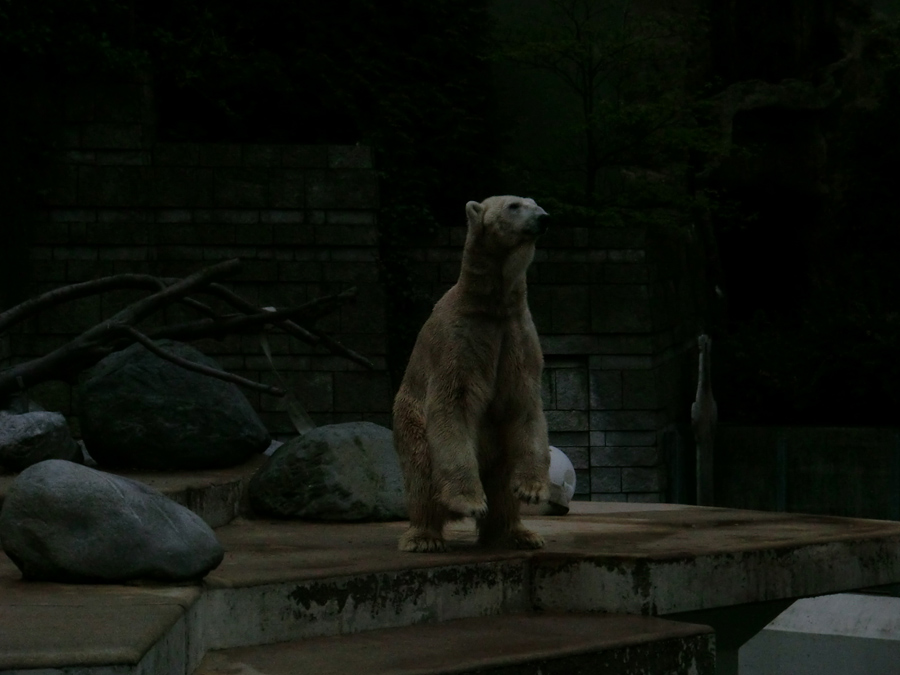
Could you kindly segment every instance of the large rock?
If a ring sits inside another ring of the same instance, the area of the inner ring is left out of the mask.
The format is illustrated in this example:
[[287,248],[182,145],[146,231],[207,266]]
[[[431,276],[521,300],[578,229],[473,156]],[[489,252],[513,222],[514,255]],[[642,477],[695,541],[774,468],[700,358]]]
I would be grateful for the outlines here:
[[405,519],[407,514],[402,476],[390,430],[370,422],[356,422],[317,427],[279,447],[251,481],[248,489],[251,506],[259,513],[279,517],[350,521]]
[[0,410],[0,471],[18,472],[32,465],[47,459],[63,459],[71,461],[81,461],[82,452],[71,436],[68,425],[63,415],[54,412],[40,411],[15,414]]
[[[221,468],[235,465],[266,449],[270,442],[269,434],[246,398],[236,385],[184,369],[153,354],[137,343],[124,350],[109,355],[92,368],[78,390],[81,430],[88,452],[101,466],[143,468],[163,470]],[[190,346],[162,339],[158,345],[173,355],[221,370],[217,363]]]
[[0,542],[9,558],[19,567],[25,579],[70,582],[119,582],[136,579],[179,581],[200,578],[220,563],[225,554],[214,533],[199,516],[141,483],[62,460],[47,460],[26,469],[12,482],[0,514]]

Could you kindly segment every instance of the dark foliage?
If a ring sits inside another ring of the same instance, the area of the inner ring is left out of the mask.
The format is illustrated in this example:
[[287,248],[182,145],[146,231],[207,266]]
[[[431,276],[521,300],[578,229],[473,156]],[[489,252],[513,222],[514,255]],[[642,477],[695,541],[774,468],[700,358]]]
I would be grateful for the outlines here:
[[[896,274],[900,215],[895,179],[900,143],[896,121],[900,115],[900,25],[865,21],[862,35],[867,45],[855,67],[854,78],[845,80],[843,97],[828,110],[802,113],[774,109],[756,112],[735,123],[735,136],[748,155],[723,189],[737,206],[730,218],[718,219],[717,230],[729,295],[729,322],[717,349],[716,382],[723,419],[762,423],[893,425],[900,400],[900,279]],[[818,66],[833,55],[821,53]]]

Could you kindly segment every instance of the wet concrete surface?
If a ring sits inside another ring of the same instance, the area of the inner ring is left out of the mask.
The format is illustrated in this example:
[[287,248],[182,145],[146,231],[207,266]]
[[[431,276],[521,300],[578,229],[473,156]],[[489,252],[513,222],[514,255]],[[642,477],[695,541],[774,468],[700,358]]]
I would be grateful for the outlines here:
[[[0,669],[70,665],[133,663],[142,654],[143,664],[165,639],[184,644],[179,651],[170,645],[157,663],[183,662],[182,672],[189,673],[206,651],[488,615],[517,613],[534,609],[561,612],[603,611],[640,615],[660,615],[816,595],[900,582],[900,522],[879,521],[670,505],[574,503],[568,516],[528,518],[527,524],[545,536],[547,547],[540,551],[486,551],[475,547],[473,522],[461,521],[448,529],[448,553],[415,554],[398,552],[397,541],[406,523],[331,524],[239,519],[216,530],[226,550],[225,561],[198,586],[77,586],[23,582],[12,562],[0,554]],[[156,672],[149,666],[132,671],[137,675]]]

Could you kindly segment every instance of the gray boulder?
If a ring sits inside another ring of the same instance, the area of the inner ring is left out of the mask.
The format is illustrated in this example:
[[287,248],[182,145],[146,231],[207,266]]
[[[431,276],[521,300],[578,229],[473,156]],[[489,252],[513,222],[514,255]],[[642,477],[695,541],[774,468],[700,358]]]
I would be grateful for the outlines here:
[[313,429],[279,447],[250,482],[248,489],[250,504],[258,513],[278,517],[345,521],[406,519],[407,515],[402,476],[390,430],[368,421],[323,426]]
[[72,461],[80,461],[81,451],[71,436],[68,425],[63,415],[54,412],[40,411],[17,414],[0,411],[0,471],[11,472],[18,472],[32,465],[47,459],[62,459]]
[[[246,398],[236,385],[184,369],[153,354],[138,343],[108,356],[90,369],[78,389],[81,430],[88,451],[100,466],[141,468],[163,470],[221,468],[239,464],[254,454],[264,452],[270,443],[270,435]],[[190,346],[167,340],[159,340],[159,346],[172,354],[210,367],[222,369],[216,362]]]
[[0,514],[0,541],[5,552],[21,571],[25,579],[68,582],[119,582],[136,579],[179,581],[200,578],[220,563],[225,554],[214,533],[200,517],[141,483],[62,460],[47,460],[26,469],[12,482]]

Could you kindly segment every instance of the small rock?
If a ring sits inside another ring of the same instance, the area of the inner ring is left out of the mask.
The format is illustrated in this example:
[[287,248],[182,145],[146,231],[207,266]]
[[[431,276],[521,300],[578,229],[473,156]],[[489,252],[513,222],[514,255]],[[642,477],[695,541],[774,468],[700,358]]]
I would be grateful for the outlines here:
[[21,571],[25,579],[68,582],[118,582],[137,579],[180,581],[200,578],[220,563],[225,554],[214,533],[199,516],[141,483],[62,460],[47,460],[26,469],[12,482],[0,514],[0,541],[5,552]]
[[280,441],[276,440],[272,440],[268,448],[262,453],[266,456],[272,456],[280,447],[284,445],[284,443]]
[[[81,430],[88,452],[102,466],[170,470],[223,468],[242,463],[254,454],[263,452],[269,445],[271,437],[245,396],[234,384],[184,369],[151,353],[138,343],[107,356],[90,370],[78,390]],[[159,340],[158,345],[169,353],[213,368],[222,369],[217,363],[191,346],[168,340]]]
[[407,514],[403,481],[390,430],[370,422],[355,422],[317,427],[279,447],[251,481],[248,489],[251,506],[259,513],[278,517],[349,521],[405,519]]
[[81,454],[80,449],[72,438],[68,425],[63,415],[54,412],[40,411],[16,414],[0,411],[0,471],[19,472],[32,465],[47,459],[63,459],[75,462],[80,461]]

